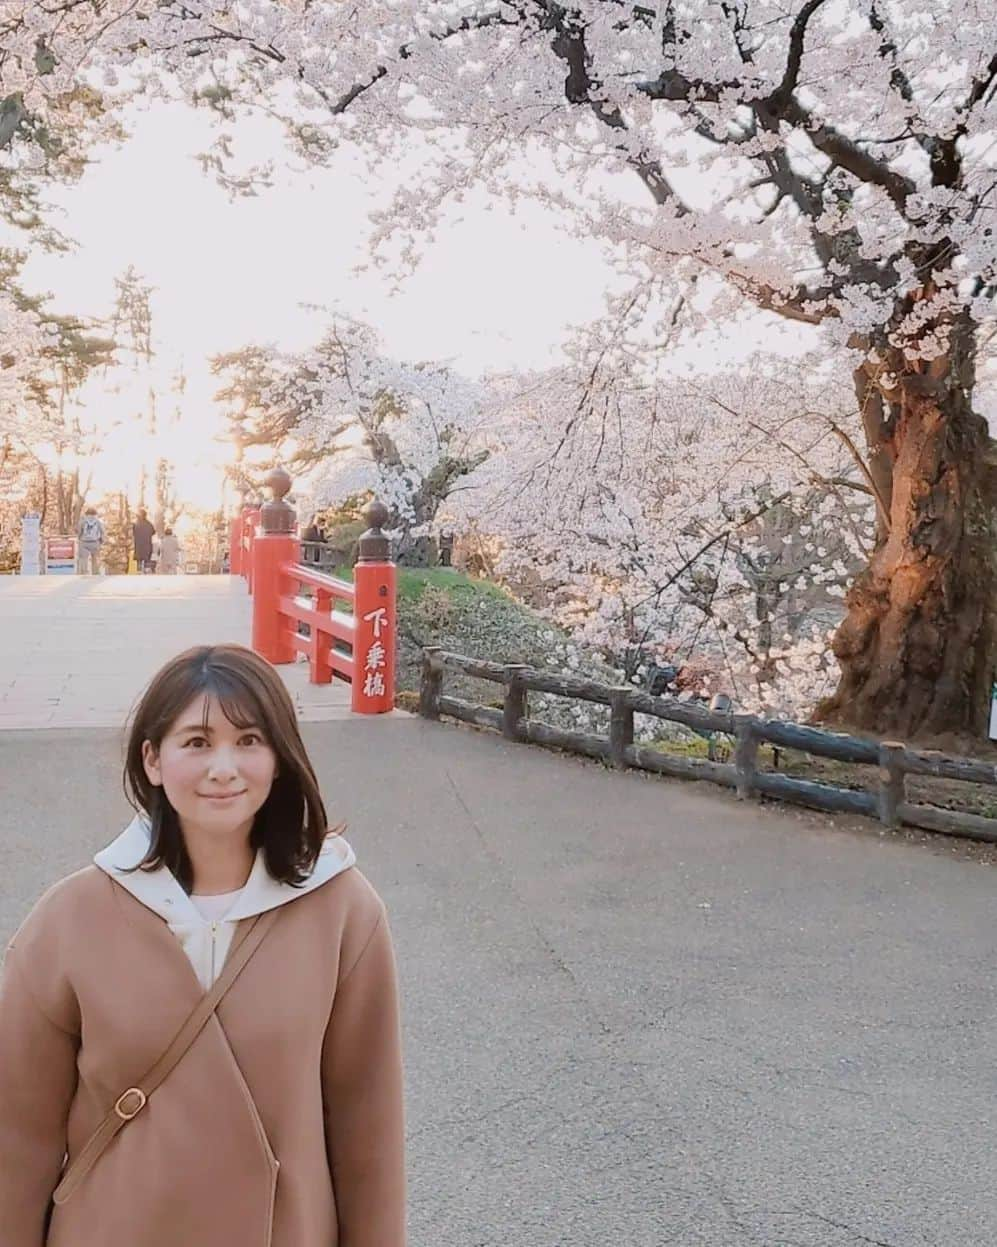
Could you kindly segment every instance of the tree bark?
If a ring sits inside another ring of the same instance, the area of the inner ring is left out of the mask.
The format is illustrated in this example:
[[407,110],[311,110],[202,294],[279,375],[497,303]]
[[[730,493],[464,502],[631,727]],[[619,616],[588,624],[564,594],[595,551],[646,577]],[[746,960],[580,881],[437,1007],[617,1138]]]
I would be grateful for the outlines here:
[[956,732],[984,735],[997,653],[994,610],[997,575],[994,535],[997,494],[997,456],[984,419],[972,411],[974,344],[969,326],[955,326],[948,354],[902,376],[905,361],[895,355],[887,360],[898,385],[884,389],[868,370],[862,410],[876,485],[889,493],[888,525],[881,522],[873,557],[846,597],[848,612],[832,643],[843,673],[836,693],[818,706],[814,717],[880,733],[897,733],[907,736]]

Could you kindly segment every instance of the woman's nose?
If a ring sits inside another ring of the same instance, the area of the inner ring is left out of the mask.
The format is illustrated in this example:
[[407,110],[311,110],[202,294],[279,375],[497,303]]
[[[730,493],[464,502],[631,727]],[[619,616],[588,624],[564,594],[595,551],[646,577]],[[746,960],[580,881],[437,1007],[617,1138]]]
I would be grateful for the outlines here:
[[210,778],[227,779],[237,772],[234,755],[231,751],[225,748],[219,748],[213,751],[209,767],[209,774]]

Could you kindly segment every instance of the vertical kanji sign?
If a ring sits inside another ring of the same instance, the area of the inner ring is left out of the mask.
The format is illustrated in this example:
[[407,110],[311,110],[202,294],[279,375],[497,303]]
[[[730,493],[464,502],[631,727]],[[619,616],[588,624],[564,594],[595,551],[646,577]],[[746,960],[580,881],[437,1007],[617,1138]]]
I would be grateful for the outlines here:
[[394,707],[396,634],[395,604],[396,567],[388,562],[357,563],[354,569],[355,604],[354,675],[352,693],[352,709],[359,713],[373,714],[391,711]]

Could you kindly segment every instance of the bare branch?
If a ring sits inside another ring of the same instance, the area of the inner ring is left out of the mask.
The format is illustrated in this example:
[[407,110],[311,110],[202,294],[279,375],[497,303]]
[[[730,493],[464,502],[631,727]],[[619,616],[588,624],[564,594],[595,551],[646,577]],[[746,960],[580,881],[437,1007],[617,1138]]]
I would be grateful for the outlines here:
[[848,478],[836,476],[834,477],[819,478],[822,482],[832,486],[843,488],[847,488],[865,494],[870,497],[873,497],[873,490],[867,485],[859,482],[853,481]]
[[868,18],[870,27],[882,38],[877,52],[883,60],[888,60],[891,66],[890,77],[890,84],[907,104],[914,105],[914,91],[906,74],[901,68],[898,61],[896,41],[888,30],[874,0],[871,1]]
[[807,28],[813,15],[827,0],[807,0],[794,20],[790,32],[786,68],[780,84],[768,98],[768,104],[777,115],[789,101],[796,89],[802,60]]
[[980,77],[974,80],[965,102],[960,111],[966,113],[984,98],[997,81],[997,53],[995,53],[988,64],[986,72]]
[[885,532],[889,532],[891,527],[889,509],[888,504],[881,494],[869,468],[854,442],[847,432],[839,427],[833,420],[829,422],[832,430],[849,451],[863,476],[875,501],[880,522]]

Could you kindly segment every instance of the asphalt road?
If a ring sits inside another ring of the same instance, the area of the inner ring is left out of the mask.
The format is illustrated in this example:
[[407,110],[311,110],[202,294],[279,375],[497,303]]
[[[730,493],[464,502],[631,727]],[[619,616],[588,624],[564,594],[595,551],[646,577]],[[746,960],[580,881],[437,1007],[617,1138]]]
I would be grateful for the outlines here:
[[[305,726],[332,817],[346,817],[359,864],[388,902],[401,969],[407,1058],[412,1247],[853,1247],[989,1247],[996,1242],[997,1054],[997,877],[991,864],[770,807],[743,804],[704,786],[620,774],[450,725],[353,719]],[[120,741],[111,730],[0,732],[0,933],[6,939],[47,883],[78,867],[117,833],[127,814],[119,783]]]

